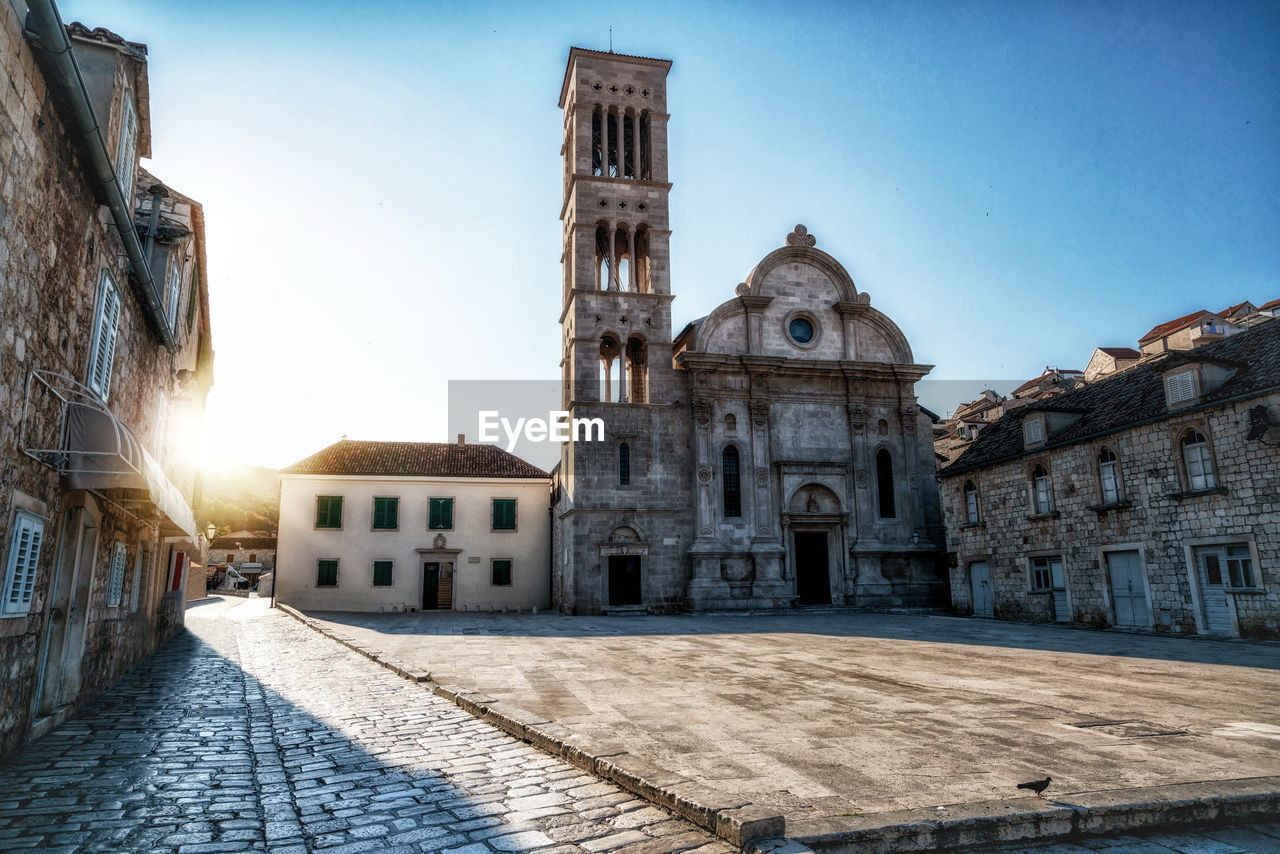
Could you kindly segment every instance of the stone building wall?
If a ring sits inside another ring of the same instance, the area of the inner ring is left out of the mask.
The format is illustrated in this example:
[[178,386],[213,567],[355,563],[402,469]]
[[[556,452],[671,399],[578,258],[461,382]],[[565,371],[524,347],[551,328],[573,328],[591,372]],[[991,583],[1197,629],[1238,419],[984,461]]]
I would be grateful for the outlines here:
[[[68,479],[22,452],[23,447],[58,448],[58,407],[32,378],[32,371],[48,371],[85,383],[102,270],[108,270],[118,285],[122,303],[109,407],[180,480],[189,502],[195,475],[156,452],[163,441],[155,432],[162,402],[174,400],[174,375],[179,363],[195,368],[208,320],[200,317],[196,334],[181,338],[177,354],[165,349],[148,327],[143,308],[129,280],[123,247],[104,205],[100,205],[23,30],[23,22],[11,2],[0,3],[0,69],[7,84],[0,93],[0,558],[7,567],[16,510],[26,510],[44,519],[44,538],[30,610],[26,615],[0,617],[0,756],[32,735],[34,718],[56,722],[81,700],[105,688],[181,623],[181,593],[167,592],[168,546],[147,510],[127,498],[72,490]],[[79,669],[50,660],[50,627],[74,602],[85,616],[83,636],[74,636],[67,660]],[[107,575],[114,542],[126,543],[122,603],[108,607]],[[108,81],[112,87],[138,89],[133,60],[121,58]],[[194,384],[180,405],[202,410],[205,382]],[[113,140],[119,124],[119,97],[113,97],[111,114],[103,124]],[[76,556],[84,570],[66,590]]]
[[[1280,637],[1280,446],[1246,438],[1251,408],[1280,404],[1280,395],[1272,394],[1196,412],[1187,412],[1091,441],[1047,450],[941,480],[950,549],[957,559],[952,571],[952,605],[961,613],[973,612],[968,573],[971,562],[986,561],[990,568],[996,618],[1039,621],[1054,621],[1051,594],[1030,591],[1030,557],[1042,555],[1062,555],[1071,621],[1100,627],[1116,623],[1105,559],[1107,550],[1137,549],[1141,553],[1154,631],[1187,634],[1203,631],[1204,619],[1192,556],[1193,546],[1228,541],[1251,544],[1262,590],[1230,593],[1239,634],[1247,636]],[[1220,490],[1188,497],[1176,442],[1182,430],[1193,425],[1210,438]],[[1102,504],[1096,459],[1104,446],[1119,458],[1126,507],[1099,511],[1090,508]],[[1051,475],[1056,513],[1031,519],[1030,474],[1036,463],[1044,463]],[[977,526],[966,523],[964,482],[972,481],[978,489],[983,519]]]

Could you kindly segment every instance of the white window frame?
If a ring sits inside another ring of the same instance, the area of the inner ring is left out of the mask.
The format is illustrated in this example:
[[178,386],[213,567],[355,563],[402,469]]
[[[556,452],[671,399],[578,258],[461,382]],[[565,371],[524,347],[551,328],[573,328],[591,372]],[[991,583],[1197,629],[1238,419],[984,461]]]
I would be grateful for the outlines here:
[[142,577],[144,572],[144,555],[147,550],[139,542],[134,564],[134,572],[131,587],[129,610],[132,612],[137,612],[139,608],[141,592]]
[[[1103,448],[1098,454],[1098,470],[1102,501],[1104,505],[1119,504],[1123,499],[1123,493],[1119,471],[1119,460],[1115,453],[1107,448]],[[1102,459],[1103,454],[1109,454],[1111,459]]]
[[90,350],[86,385],[104,401],[108,401],[119,334],[119,325],[122,307],[122,294],[109,270],[103,269],[101,273],[98,298],[95,311],[93,345]]
[[[1191,492],[1203,491],[1216,488],[1217,482],[1212,453],[1207,436],[1199,430],[1193,429],[1179,438],[1179,447],[1187,481],[1187,489]],[[1187,443],[1187,439],[1192,431],[1200,437],[1199,441]]]
[[122,602],[126,561],[126,547],[123,541],[115,541],[112,546],[110,557],[107,584],[107,607],[119,607]]
[[172,256],[166,290],[166,318],[170,330],[175,330],[178,305],[180,301],[183,264],[176,246],[170,249]]
[[122,112],[116,156],[115,173],[126,205],[132,208],[135,178],[137,169],[137,149],[138,117],[132,93],[125,91],[123,98]]
[[978,490],[976,485],[972,480],[967,480],[962,488],[962,492],[965,500],[966,520],[968,524],[978,524],[981,520],[981,510],[978,495]]
[[19,617],[28,615],[33,601],[40,556],[44,539],[45,519],[29,511],[17,510],[14,515],[10,533],[10,545],[6,559],[3,589],[0,593],[0,617]]
[[1195,369],[1188,369],[1170,374],[1165,377],[1165,386],[1167,401],[1170,406],[1176,405],[1195,400],[1199,395]]
[[[1034,515],[1046,515],[1053,512],[1053,496],[1050,476],[1048,468],[1042,465],[1037,465],[1032,468],[1032,507]],[[1038,468],[1043,471],[1043,475],[1037,476],[1034,471]]]
[[[1034,592],[1052,592],[1066,589],[1065,572],[1062,555],[1044,555],[1029,557],[1030,583],[1030,589]],[[1038,573],[1044,573],[1048,580],[1048,586],[1043,586],[1036,582]]]

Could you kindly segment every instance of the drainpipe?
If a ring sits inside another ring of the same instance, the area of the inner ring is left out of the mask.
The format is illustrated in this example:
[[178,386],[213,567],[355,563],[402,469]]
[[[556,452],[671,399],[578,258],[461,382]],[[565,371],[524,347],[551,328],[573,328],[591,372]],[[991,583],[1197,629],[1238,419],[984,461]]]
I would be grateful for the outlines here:
[[38,49],[45,59],[48,81],[67,108],[66,120],[71,135],[86,158],[91,180],[96,186],[98,196],[108,207],[129,259],[135,291],[143,304],[153,330],[167,347],[174,348],[175,343],[166,323],[163,305],[135,227],[132,213],[124,196],[105,146],[103,131],[94,113],[64,25],[52,0],[28,0],[29,13],[28,25],[38,38]]

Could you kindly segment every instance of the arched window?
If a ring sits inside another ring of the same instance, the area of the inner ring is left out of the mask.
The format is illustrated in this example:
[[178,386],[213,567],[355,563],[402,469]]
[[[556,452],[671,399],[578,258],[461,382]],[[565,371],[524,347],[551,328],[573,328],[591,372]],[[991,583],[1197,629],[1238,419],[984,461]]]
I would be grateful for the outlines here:
[[619,485],[630,485],[631,479],[630,448],[628,443],[624,442],[619,445],[618,452],[618,461]]
[[1213,462],[1207,439],[1203,434],[1195,430],[1188,430],[1181,439],[1181,449],[1188,491],[1208,490],[1216,487],[1216,479]]
[[737,426],[736,416],[732,413],[726,413],[724,417],[724,426],[726,433],[732,434],[736,432],[736,424]]
[[885,449],[881,449],[876,455],[877,484],[878,490],[879,517],[886,519],[896,518],[893,465],[890,453]]
[[742,517],[742,512],[739,452],[735,446],[727,446],[722,453],[722,476],[724,517]]
[[1043,465],[1037,464],[1034,468],[1032,474],[1033,512],[1037,515],[1050,514],[1053,510],[1053,497],[1048,473]]
[[965,503],[966,521],[970,524],[975,524],[981,521],[977,489],[973,481],[970,480],[965,482],[963,489]]
[[1110,449],[1104,448],[1100,451],[1098,458],[1098,472],[1103,504],[1107,505],[1120,503],[1122,499],[1122,491],[1117,457]]

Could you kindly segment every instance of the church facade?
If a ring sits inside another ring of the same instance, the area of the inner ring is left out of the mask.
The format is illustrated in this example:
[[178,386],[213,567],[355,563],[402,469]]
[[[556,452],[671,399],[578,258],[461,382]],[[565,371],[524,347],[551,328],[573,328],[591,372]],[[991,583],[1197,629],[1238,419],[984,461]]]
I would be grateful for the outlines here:
[[572,48],[559,103],[564,112],[563,295],[563,405],[573,418],[599,418],[605,423],[605,440],[567,442],[555,475],[552,504],[552,600],[564,613],[761,609],[819,605],[924,606],[946,601],[943,534],[929,419],[916,402],[914,386],[932,367],[915,363],[907,339],[801,225],[754,267],[733,296],[709,314],[672,335],[666,80],[670,61]]

